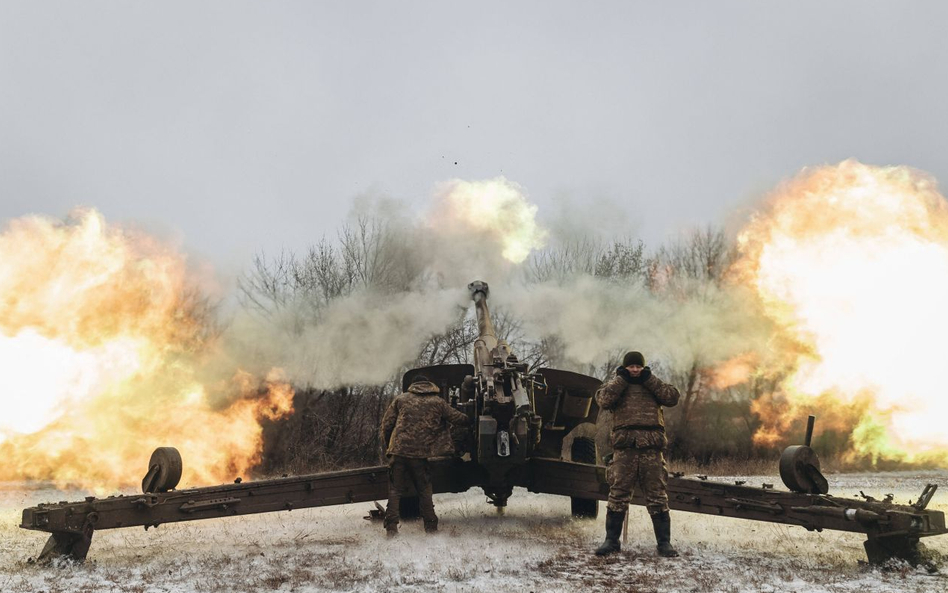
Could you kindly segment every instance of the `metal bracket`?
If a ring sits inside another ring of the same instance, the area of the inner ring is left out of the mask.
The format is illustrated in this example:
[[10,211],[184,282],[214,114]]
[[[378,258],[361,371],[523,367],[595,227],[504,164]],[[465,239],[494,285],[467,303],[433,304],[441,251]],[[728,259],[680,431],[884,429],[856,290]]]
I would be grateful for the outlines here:
[[241,502],[241,498],[232,497],[224,498],[198,502],[190,501],[180,506],[180,511],[188,513],[192,513],[198,511],[215,509],[226,510],[230,505],[234,505]]
[[734,504],[737,509],[745,508],[752,510],[757,510],[776,514],[780,514],[784,512],[784,507],[776,503],[739,498],[726,498],[725,501]]
[[152,495],[148,496],[144,496],[140,498],[135,500],[134,503],[144,508],[152,508],[159,504],[159,497]]
[[937,484],[927,484],[918,500],[912,506],[920,511],[925,509],[928,505],[933,497],[937,489]]

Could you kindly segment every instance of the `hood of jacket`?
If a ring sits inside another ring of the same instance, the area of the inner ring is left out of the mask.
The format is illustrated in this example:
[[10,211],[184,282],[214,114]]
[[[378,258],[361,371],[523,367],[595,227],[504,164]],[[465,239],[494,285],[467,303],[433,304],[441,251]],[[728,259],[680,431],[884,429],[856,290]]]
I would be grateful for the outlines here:
[[437,394],[441,391],[435,384],[429,381],[416,381],[411,384],[408,389],[408,392],[419,395],[432,395]]

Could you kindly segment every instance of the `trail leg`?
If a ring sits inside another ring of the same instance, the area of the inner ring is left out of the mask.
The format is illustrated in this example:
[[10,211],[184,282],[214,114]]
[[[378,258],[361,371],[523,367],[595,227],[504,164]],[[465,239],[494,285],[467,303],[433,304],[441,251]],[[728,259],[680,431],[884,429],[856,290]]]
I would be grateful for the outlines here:
[[906,536],[875,537],[871,536],[864,543],[868,559],[871,564],[882,565],[892,560],[898,560],[906,562],[916,567],[921,566],[930,571],[938,570],[936,564],[926,550],[925,546],[919,542],[919,538]]
[[48,564],[59,558],[80,562],[85,560],[89,550],[94,530],[91,524],[86,524],[82,533],[64,532],[53,532],[50,536],[37,559],[37,563]]

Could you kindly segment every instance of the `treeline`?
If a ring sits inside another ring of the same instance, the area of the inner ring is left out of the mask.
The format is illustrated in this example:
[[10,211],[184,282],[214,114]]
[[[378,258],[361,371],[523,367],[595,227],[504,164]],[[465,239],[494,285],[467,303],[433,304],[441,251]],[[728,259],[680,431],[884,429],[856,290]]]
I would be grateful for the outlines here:
[[[289,343],[305,333],[305,328],[317,323],[333,303],[363,291],[398,295],[433,279],[423,257],[411,250],[401,233],[381,220],[364,218],[341,228],[335,240],[324,239],[302,255],[286,253],[270,258],[258,255],[238,285],[242,307],[279,330]],[[327,390],[299,386],[296,396],[296,412],[291,417],[266,427],[263,473],[295,473],[345,468],[377,463],[381,457],[377,429],[387,404],[401,389],[401,374],[410,367],[469,362],[477,327],[471,316],[459,311],[456,323],[443,333],[431,336],[418,350],[414,360],[381,385],[353,385]],[[558,282],[584,275],[618,285],[643,287],[656,298],[698,302],[711,298],[724,283],[737,254],[734,243],[721,229],[705,228],[651,251],[641,241],[619,240],[604,242],[585,239],[566,241],[535,254],[517,270],[525,283]],[[681,390],[681,405],[666,411],[671,457],[705,463],[724,458],[773,457],[777,450],[754,445],[753,436],[761,424],[753,409],[754,402],[774,397],[781,377],[770,374],[722,387],[711,369],[696,359],[692,365],[678,368],[653,360],[654,370]],[[496,329],[530,367],[560,366],[563,345],[557,337],[525,335],[522,320],[497,306],[492,308]],[[617,366],[615,357],[578,371],[604,378]],[[823,451],[847,448],[847,436],[824,433]],[[373,364],[370,360],[352,364]]]

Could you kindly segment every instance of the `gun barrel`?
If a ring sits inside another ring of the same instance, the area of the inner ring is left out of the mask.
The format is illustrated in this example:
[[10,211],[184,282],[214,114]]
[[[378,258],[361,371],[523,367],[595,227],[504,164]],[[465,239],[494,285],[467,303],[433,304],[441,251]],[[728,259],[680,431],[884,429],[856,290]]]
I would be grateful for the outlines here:
[[471,282],[468,287],[471,293],[475,306],[478,323],[479,337],[484,338],[488,337],[493,337],[496,342],[497,336],[490,315],[487,303],[489,295],[489,288],[486,282],[480,281]]

